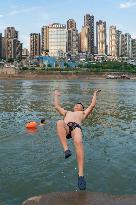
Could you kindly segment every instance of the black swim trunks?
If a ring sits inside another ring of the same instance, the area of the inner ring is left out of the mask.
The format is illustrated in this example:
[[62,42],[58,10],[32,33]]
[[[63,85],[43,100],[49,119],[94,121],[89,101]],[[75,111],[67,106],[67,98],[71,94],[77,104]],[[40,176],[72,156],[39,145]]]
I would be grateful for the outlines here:
[[70,122],[66,125],[69,127],[69,132],[67,136],[65,137],[68,139],[72,138],[71,133],[75,128],[80,128],[82,130],[81,126],[75,122]]

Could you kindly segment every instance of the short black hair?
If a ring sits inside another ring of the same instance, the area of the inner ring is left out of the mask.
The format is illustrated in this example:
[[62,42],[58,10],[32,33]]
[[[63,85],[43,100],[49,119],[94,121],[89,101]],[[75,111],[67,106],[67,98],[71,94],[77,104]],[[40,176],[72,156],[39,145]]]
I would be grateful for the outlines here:
[[80,104],[83,108],[84,111],[84,105],[80,102],[76,104]]
[[45,118],[43,118],[42,120],[41,118],[41,123],[44,123],[45,122]]

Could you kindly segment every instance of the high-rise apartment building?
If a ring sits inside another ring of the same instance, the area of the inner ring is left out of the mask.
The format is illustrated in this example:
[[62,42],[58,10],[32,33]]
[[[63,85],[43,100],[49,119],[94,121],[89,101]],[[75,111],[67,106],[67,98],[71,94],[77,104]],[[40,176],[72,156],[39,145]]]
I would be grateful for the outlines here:
[[78,31],[76,27],[76,23],[73,19],[69,19],[67,22],[67,52],[74,56],[76,56],[78,53]]
[[49,26],[43,26],[41,30],[41,49],[42,55],[46,55],[46,54],[49,50]]
[[131,35],[128,33],[124,33],[126,34],[121,34],[121,57],[130,58],[131,58]]
[[22,52],[22,56],[25,58],[29,57],[29,50],[27,48],[23,48]]
[[15,39],[8,39],[10,40],[6,41],[6,45],[7,47],[5,48],[9,48],[8,49],[7,55],[8,54],[6,57],[7,59],[14,58],[12,59],[17,59],[21,60],[22,56],[22,44],[18,39],[14,38]]
[[5,37],[2,37],[2,58],[6,58],[5,43]]
[[22,59],[22,50],[23,44],[18,40],[16,40],[16,55],[15,53],[16,59]]
[[40,33],[31,33],[30,36],[30,57],[33,57],[31,58],[38,56],[42,55],[41,54],[41,44]]
[[81,30],[80,36],[80,40],[81,46],[80,48],[81,52],[87,52],[85,53],[89,52],[89,43],[88,45],[89,39],[89,33],[90,31],[88,26],[83,26]]
[[113,57],[113,58],[117,58],[117,39],[116,30],[116,26],[110,26],[109,33],[109,55]]
[[5,55],[6,59],[11,59],[9,58],[17,59],[21,59],[22,55],[22,44],[18,39],[18,31],[16,31],[14,27],[7,27],[5,31],[5,35],[4,39],[5,43],[2,45],[5,45]]
[[125,36],[125,42],[126,52],[125,53],[126,57],[131,58],[132,54],[131,51],[132,47],[131,49],[131,43],[132,39],[130,34],[128,33],[126,33]]
[[104,22],[100,20],[101,21],[96,22],[96,40],[97,54],[99,55],[103,55],[107,54],[107,46],[106,41],[107,43],[106,27],[106,22]]
[[78,52],[81,52],[81,33],[82,32],[78,33]]
[[66,52],[67,35],[67,32],[66,25],[57,23],[53,23],[55,24],[49,25],[49,55],[52,56],[60,58],[65,56]]
[[88,51],[89,53],[94,54],[94,16],[89,14],[86,14],[84,17],[84,27],[86,27],[87,28],[88,26]]
[[0,60],[2,57],[2,33],[0,33]]
[[64,57],[66,53],[67,36],[67,32],[66,25],[57,23],[54,23],[48,26],[43,26],[42,29],[42,53],[43,55],[47,53],[47,51],[50,56],[59,57]]
[[18,31],[16,31],[14,27],[7,27],[5,31],[5,38],[8,39],[15,39],[13,38],[18,39]]
[[72,53],[70,54],[76,56],[78,53],[78,30],[76,29],[69,29],[67,32],[67,52],[70,53]]
[[132,39],[131,43],[132,53],[132,58],[136,60],[136,39]]
[[121,57],[121,49],[122,51],[121,46],[122,45],[121,41],[122,43],[121,38],[122,32],[118,30],[116,30],[116,45],[117,53],[117,57]]
[[125,34],[122,33],[121,36],[121,57],[127,57],[125,56],[126,50],[125,52],[126,47],[125,43],[126,45],[125,40]]

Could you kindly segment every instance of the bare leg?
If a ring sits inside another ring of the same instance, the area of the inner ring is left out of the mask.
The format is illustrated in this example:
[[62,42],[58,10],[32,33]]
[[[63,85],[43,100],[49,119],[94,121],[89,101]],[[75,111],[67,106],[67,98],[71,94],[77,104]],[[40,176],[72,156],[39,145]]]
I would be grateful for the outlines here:
[[57,120],[57,132],[61,143],[63,147],[64,151],[68,150],[68,148],[66,136],[67,132],[65,126],[65,124],[63,120],[59,120],[58,122]]
[[84,176],[84,149],[82,141],[82,131],[78,128],[77,128],[72,132],[74,144],[75,145],[75,149],[77,158],[78,168],[78,175],[80,176]]
[[76,152],[78,167],[78,186],[80,190],[85,190],[86,188],[86,182],[84,176],[84,149],[82,141],[82,131],[78,128],[77,128],[73,131],[72,135],[73,133],[73,138]]

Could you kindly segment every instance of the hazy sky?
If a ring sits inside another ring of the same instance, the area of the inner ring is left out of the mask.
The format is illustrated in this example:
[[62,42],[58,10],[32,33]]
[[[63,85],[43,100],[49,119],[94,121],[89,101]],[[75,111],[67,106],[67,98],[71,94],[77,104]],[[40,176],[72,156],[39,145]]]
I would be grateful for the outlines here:
[[83,24],[83,16],[87,13],[93,14],[95,18],[95,21],[100,20],[100,19],[107,22],[107,29],[111,25],[116,25],[119,30],[130,33],[132,37],[136,37],[136,0],[1,0],[0,7],[0,32],[4,32],[5,27],[10,26],[14,26],[19,32],[19,39],[24,43],[24,47],[29,47],[29,35],[32,31],[37,33],[41,32],[41,28],[43,25],[47,25],[55,22],[60,23],[66,24],[66,21],[70,18],[74,18],[77,23],[77,28],[80,30]]

